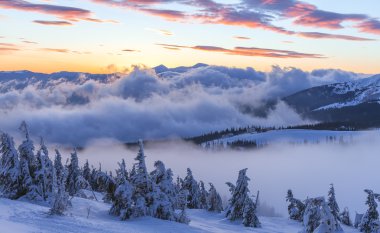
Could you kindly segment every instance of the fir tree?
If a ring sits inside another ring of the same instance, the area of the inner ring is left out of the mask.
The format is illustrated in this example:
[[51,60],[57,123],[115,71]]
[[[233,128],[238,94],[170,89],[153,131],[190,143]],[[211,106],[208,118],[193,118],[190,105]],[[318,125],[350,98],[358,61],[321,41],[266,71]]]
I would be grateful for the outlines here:
[[88,184],[81,174],[79,167],[78,160],[77,152],[75,148],[71,155],[70,163],[67,168],[68,172],[68,174],[66,184],[66,188],[68,193],[72,196],[76,194],[80,189],[85,188],[89,185]]
[[302,221],[305,208],[305,204],[301,201],[293,197],[293,195],[292,190],[289,189],[287,193],[286,201],[289,202],[288,208],[289,218],[293,220]]
[[208,195],[209,195],[205,188],[203,181],[200,181],[199,184],[199,191],[200,189],[199,196],[199,208],[202,209],[208,209],[207,200]]
[[[229,201],[226,213],[226,216],[229,220],[234,221],[239,219],[243,220],[245,225],[251,225],[260,226],[259,220],[255,214],[256,206],[255,204],[249,196],[248,182],[250,179],[246,176],[247,168],[239,171],[239,175],[236,184],[233,189],[233,194]],[[251,222],[252,219],[254,219],[254,223]],[[244,220],[246,215],[249,216]],[[234,187],[232,185],[228,185],[231,187]]]
[[118,216],[123,220],[130,219],[133,213],[133,207],[132,196],[134,189],[133,191],[133,186],[125,179],[117,188],[114,195],[114,198],[112,206],[110,210],[110,214]]
[[30,138],[28,129],[27,124],[23,121],[19,129],[25,135],[25,139],[19,147],[18,147],[20,159],[20,184],[19,189],[20,187],[19,193],[22,195],[26,195],[30,199],[40,200],[43,198],[39,195],[37,186],[34,183],[34,176],[36,169],[36,161],[34,153],[34,147],[33,142]]
[[121,162],[122,163],[118,163],[119,168],[116,171],[116,176],[115,180],[117,184],[121,184],[125,182],[127,179],[128,181],[128,174],[125,161],[123,158]]
[[380,229],[379,218],[379,214],[376,208],[377,208],[377,204],[375,200],[375,198],[376,194],[371,190],[366,190],[364,191],[368,194],[367,198],[366,205],[368,205],[368,209],[364,215],[360,224],[359,225],[359,230],[362,232],[368,233],[372,233],[376,232]]
[[56,154],[54,162],[53,171],[53,181],[54,179],[53,186],[53,199],[52,206],[50,210],[50,214],[55,215],[63,215],[64,213],[67,209],[70,204],[69,197],[69,196],[65,189],[66,173],[62,164],[61,160],[61,156],[58,150],[56,150]]
[[338,222],[340,221],[340,215],[339,217],[340,210],[335,197],[335,190],[333,184],[330,184],[330,188],[328,194],[328,205],[337,223]]
[[321,217],[319,224],[319,225],[314,231],[314,233],[330,233],[343,232],[343,230],[340,225],[339,222],[333,214],[328,204],[323,198],[320,203]]
[[182,223],[189,224],[190,220],[187,215],[186,210],[188,203],[188,190],[181,190],[178,194],[178,207],[180,211],[176,219],[177,222]]
[[42,199],[46,201],[52,194],[53,190],[53,164],[48,155],[48,151],[46,146],[44,143],[43,139],[41,138],[40,148],[37,153],[36,160],[36,169],[34,177],[35,177],[35,184],[37,188],[39,195]]
[[210,211],[220,213],[222,210],[223,212],[223,205],[222,200],[220,196],[212,183],[209,183],[210,187],[207,198],[207,210]]
[[166,169],[164,163],[161,161],[157,161],[154,163],[155,169],[150,174],[151,179],[153,183],[157,185],[160,189],[167,197],[169,202],[175,205],[176,203],[176,189],[173,183],[173,175],[171,169]]
[[306,207],[303,216],[304,233],[313,233],[315,229],[319,226],[321,218],[321,203],[324,198],[322,197],[318,197],[320,198],[308,198],[306,201]]
[[182,189],[184,189],[188,190],[189,194],[188,195],[188,205],[187,207],[191,209],[196,209],[200,208],[200,201],[199,203],[200,192],[199,187],[197,182],[194,178],[192,174],[192,172],[190,168],[187,168],[187,175],[184,180]]
[[245,201],[244,208],[243,221],[243,225],[247,227],[252,227],[256,228],[261,227],[261,224],[256,214],[256,206],[254,202],[253,202],[251,198],[247,198]]
[[13,138],[9,135],[5,133],[1,133],[0,151],[1,155],[0,174],[0,188],[4,197],[13,199],[17,199],[19,196],[18,192],[19,190],[20,165],[19,163],[18,154],[15,148]]
[[83,178],[91,185],[91,171],[88,160],[87,159],[83,167],[82,174]]
[[133,200],[135,201],[135,206],[133,215],[136,217],[144,216],[149,214],[148,206],[152,204],[152,199],[148,195],[152,188],[152,183],[148,175],[145,162],[145,157],[143,143],[140,139],[139,144],[139,151],[135,159],[137,161],[134,165],[135,172],[131,177],[132,183],[134,186]]

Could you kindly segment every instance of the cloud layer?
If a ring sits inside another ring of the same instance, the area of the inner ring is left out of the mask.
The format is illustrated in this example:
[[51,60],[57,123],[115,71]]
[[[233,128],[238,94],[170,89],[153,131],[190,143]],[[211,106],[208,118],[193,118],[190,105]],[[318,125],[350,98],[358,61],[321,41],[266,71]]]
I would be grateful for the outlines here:
[[[298,69],[273,67],[273,71],[266,73],[257,71],[252,68],[241,69],[218,66],[209,66],[200,65],[192,67],[181,67],[173,69],[162,68],[158,75],[154,70],[137,68],[128,75],[95,75],[71,73],[60,73],[52,74],[47,77],[41,74],[25,73],[18,73],[18,78],[13,77],[11,73],[1,73],[2,79],[0,101],[0,130],[14,132],[21,121],[25,120],[30,124],[33,134],[43,136],[56,143],[83,145],[89,141],[100,138],[110,138],[121,141],[133,141],[139,138],[153,139],[179,136],[183,137],[196,135],[229,127],[252,125],[262,125],[266,126],[298,124],[305,123],[303,119],[281,101],[274,106],[266,106],[267,100],[275,100],[300,90],[322,84],[352,80],[361,77],[361,75],[337,70],[317,70],[310,73]],[[265,117],[255,115],[255,109],[265,109]]]
[[[315,39],[332,39],[362,41],[373,40],[369,38],[347,35],[323,33],[314,31],[308,32],[299,32],[275,25],[279,20],[288,19],[295,25],[315,28],[335,30],[345,28],[344,23],[349,22],[354,23],[356,28],[361,32],[380,35],[380,21],[368,15],[355,13],[351,14],[345,14],[329,11],[325,11],[312,4],[303,1],[293,0],[242,0],[238,3],[226,4],[216,2],[212,0],[153,0],[145,1],[135,0],[131,1],[127,0],[91,0],[96,3],[101,3],[117,7],[135,10],[148,14],[163,18],[167,20],[184,22],[195,21],[206,24],[219,24],[252,28],[268,30],[277,33],[297,36]],[[189,6],[196,10],[188,11],[179,11],[175,9],[169,9],[167,2]]]

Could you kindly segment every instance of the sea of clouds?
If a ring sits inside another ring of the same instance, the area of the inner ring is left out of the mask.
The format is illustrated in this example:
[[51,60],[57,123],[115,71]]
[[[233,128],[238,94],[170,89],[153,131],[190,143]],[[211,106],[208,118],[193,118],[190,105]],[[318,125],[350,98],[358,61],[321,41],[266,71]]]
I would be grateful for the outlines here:
[[[261,72],[251,68],[233,68],[218,66],[201,66],[196,68],[186,67],[180,70],[173,69],[157,74],[154,69],[136,67],[129,74],[116,74],[101,78],[83,74],[75,75],[64,73],[41,77],[29,74],[22,77],[12,78],[8,72],[6,79],[0,80],[0,130],[11,133],[16,131],[21,121],[25,120],[29,125],[33,134],[45,137],[47,141],[70,145],[84,145],[90,141],[101,138],[111,138],[118,141],[134,141],[140,138],[150,139],[193,136],[225,128],[251,125],[274,126],[309,123],[279,99],[283,97],[304,89],[325,84],[355,80],[366,75],[336,70],[318,70],[307,72],[294,68],[281,68],[276,66],[269,72]],[[276,103],[268,106],[268,102]]]

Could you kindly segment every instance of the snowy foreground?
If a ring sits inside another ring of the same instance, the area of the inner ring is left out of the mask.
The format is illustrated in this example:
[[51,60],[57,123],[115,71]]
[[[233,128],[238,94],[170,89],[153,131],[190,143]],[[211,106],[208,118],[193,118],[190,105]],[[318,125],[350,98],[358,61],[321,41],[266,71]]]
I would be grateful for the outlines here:
[[[73,207],[69,210],[65,216],[51,216],[47,214],[49,207],[42,206],[28,202],[18,201],[0,198],[0,233],[6,233],[10,232],[15,233],[78,233],[150,233],[165,232],[163,233],[196,232],[213,232],[217,233],[228,232],[252,232],[269,233],[292,232],[296,233],[302,230],[301,223],[296,222],[283,217],[259,217],[263,227],[258,229],[252,228],[247,228],[236,223],[232,223],[224,218],[223,214],[210,213],[204,210],[187,210],[192,223],[188,225],[146,217],[125,221],[121,221],[117,218],[108,214],[111,205],[99,201],[91,200],[76,197],[72,199]],[[359,232],[355,229],[342,226],[345,232]]]

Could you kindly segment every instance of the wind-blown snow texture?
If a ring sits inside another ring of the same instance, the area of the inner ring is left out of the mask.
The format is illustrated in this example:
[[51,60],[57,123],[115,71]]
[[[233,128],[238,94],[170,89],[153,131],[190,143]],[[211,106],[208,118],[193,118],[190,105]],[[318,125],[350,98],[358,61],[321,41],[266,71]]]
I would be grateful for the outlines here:
[[176,136],[193,136],[234,126],[261,125],[267,126],[299,124],[307,123],[283,102],[268,107],[266,103],[270,100],[275,100],[300,90],[314,86],[339,82],[357,80],[364,75],[337,70],[316,70],[312,72],[306,72],[298,69],[273,67],[272,71],[266,73],[257,71],[252,68],[241,69],[199,64],[192,67],[179,67],[171,69],[162,66],[151,69],[136,68],[131,74],[98,75],[62,72],[47,75],[25,71],[13,72],[0,72],[0,129],[12,133],[23,119],[27,121],[34,133],[57,143],[83,145],[94,139],[109,138],[121,141],[134,141],[140,138],[149,139]]

